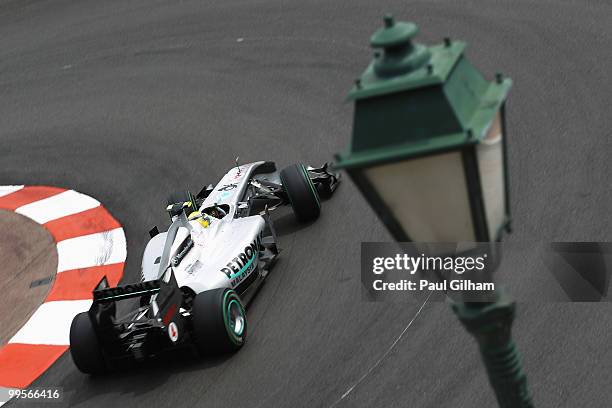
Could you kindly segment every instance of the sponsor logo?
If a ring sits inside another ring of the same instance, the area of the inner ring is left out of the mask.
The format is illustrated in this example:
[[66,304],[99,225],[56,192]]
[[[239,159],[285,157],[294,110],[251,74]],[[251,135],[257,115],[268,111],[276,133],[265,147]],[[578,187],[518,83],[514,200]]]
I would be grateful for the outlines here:
[[98,290],[94,290],[93,294],[94,300],[99,300],[116,298],[123,297],[130,297],[133,295],[141,294],[153,291],[157,291],[159,288],[159,282],[153,281],[144,282],[135,284],[130,284],[123,286],[112,288]]
[[244,248],[245,249],[229,262],[227,263],[226,267],[221,268],[221,270],[228,278],[233,280],[231,283],[233,287],[251,272],[253,271],[256,265],[256,259],[258,254],[259,240],[259,236],[250,244]]
[[169,326],[168,327],[168,335],[170,339],[173,343],[177,341],[179,336],[178,326],[174,322],[170,322]]
[[237,275],[230,281],[231,288],[235,288],[244,280],[254,271],[256,264],[256,262],[252,262],[251,264],[246,267],[244,272]]
[[226,184],[217,189],[219,190],[217,191],[229,191],[234,189],[237,188],[237,183],[229,183],[231,184]]

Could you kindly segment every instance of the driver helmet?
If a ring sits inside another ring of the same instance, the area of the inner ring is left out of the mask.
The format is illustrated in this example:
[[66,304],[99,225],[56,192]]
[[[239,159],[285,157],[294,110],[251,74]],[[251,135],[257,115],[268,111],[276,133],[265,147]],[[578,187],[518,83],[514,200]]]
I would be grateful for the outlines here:
[[219,206],[216,205],[212,207],[208,212],[211,216],[216,218],[219,219],[223,218],[226,214],[227,215],[226,211],[224,210]]
[[190,221],[197,220],[200,224],[202,227],[206,228],[210,225],[210,221],[211,221],[209,216],[205,214],[203,214],[199,211],[195,211],[190,214],[189,213],[188,220]]

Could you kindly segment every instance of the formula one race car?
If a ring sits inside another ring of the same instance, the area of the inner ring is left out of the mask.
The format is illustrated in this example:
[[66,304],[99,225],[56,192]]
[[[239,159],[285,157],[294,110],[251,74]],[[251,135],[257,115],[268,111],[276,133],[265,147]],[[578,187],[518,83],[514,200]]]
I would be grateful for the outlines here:
[[[171,224],[166,232],[160,233],[155,226],[150,232],[151,238],[144,251],[141,282],[110,288],[105,276],[93,291],[93,303],[89,311],[76,315],[70,328],[70,351],[76,366],[84,373],[101,373],[123,361],[142,360],[156,355],[166,349],[183,346],[193,346],[200,354],[237,351],[245,342],[247,331],[245,307],[269,273],[279,254],[277,239],[270,212],[282,205],[290,205],[298,221],[310,222],[320,215],[320,197],[330,196],[338,186],[339,178],[327,165],[317,168],[296,164],[277,172],[275,163],[262,161],[233,167],[214,188],[211,184],[195,195],[187,191],[172,194],[166,202]],[[119,317],[117,303],[131,298],[128,312]]]

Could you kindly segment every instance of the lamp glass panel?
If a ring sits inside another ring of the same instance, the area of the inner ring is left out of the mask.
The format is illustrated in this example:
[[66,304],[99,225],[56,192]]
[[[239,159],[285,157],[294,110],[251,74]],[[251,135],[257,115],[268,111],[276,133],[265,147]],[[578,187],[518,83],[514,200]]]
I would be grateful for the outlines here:
[[485,136],[477,147],[478,166],[479,168],[485,211],[490,239],[495,240],[499,230],[503,224],[505,219],[505,192],[502,133],[501,120],[501,115],[499,111],[493,121]]
[[366,168],[363,173],[381,199],[413,242],[442,242],[475,241],[474,231],[462,158],[460,150],[448,153]]

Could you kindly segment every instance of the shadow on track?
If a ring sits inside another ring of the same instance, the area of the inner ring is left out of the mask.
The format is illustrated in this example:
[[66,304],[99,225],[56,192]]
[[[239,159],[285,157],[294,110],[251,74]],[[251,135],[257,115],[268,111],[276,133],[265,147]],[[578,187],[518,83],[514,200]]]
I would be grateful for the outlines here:
[[69,401],[70,406],[86,402],[94,395],[115,394],[127,394],[133,396],[137,396],[151,392],[164,386],[169,378],[176,374],[183,372],[200,372],[202,376],[208,370],[223,364],[235,355],[227,354],[215,356],[198,357],[192,349],[185,348],[177,350],[171,350],[141,363],[133,363],[120,366],[104,375],[94,376],[88,376],[75,370],[70,375],[69,383],[76,383],[81,385],[74,392]]
[[[309,227],[317,222],[317,220],[313,220],[308,222],[303,223],[297,221],[290,206],[287,207],[276,209],[272,219],[278,236],[281,237],[293,234]],[[322,203],[328,201],[332,196],[320,197]]]

